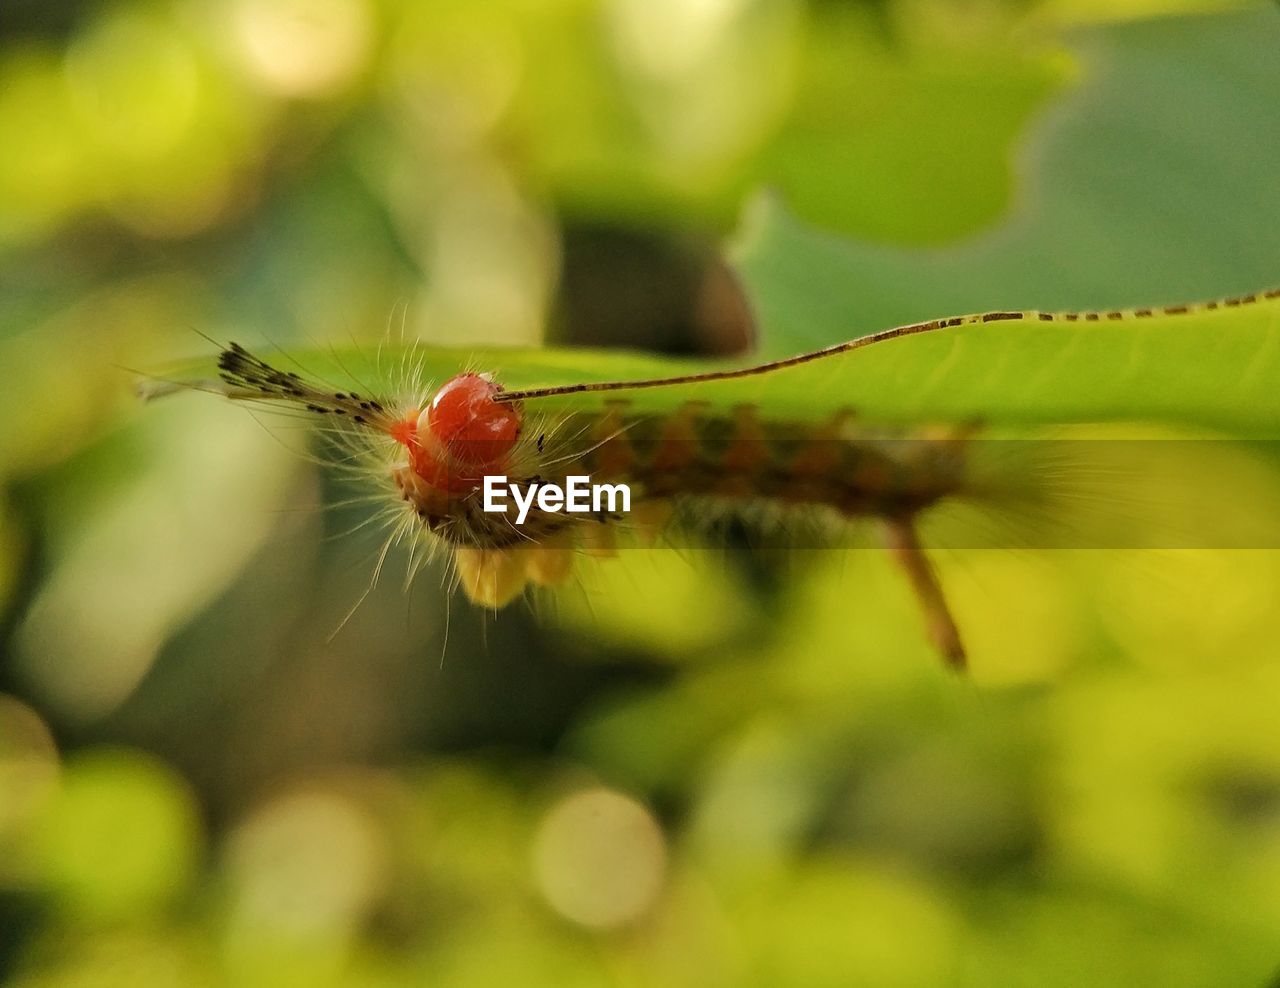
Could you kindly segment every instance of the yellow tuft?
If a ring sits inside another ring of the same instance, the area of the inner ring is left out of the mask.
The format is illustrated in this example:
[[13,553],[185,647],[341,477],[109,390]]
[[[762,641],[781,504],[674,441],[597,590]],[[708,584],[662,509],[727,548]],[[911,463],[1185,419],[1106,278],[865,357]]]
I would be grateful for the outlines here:
[[566,582],[573,570],[574,550],[567,538],[560,536],[553,536],[543,544],[526,551],[525,562],[525,570],[528,580],[535,585],[546,587],[559,586]]
[[454,550],[454,563],[464,592],[473,603],[495,609],[504,607],[522,592],[526,583],[525,562],[522,549],[484,549],[463,547]]

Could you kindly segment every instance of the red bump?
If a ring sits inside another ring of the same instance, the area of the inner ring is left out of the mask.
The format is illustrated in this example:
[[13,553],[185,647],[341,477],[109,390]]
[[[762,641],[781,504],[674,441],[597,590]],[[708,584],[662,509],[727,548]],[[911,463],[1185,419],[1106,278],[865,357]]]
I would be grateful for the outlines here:
[[521,418],[518,409],[507,403],[498,402],[495,397],[501,390],[497,384],[478,374],[468,373],[455,376],[444,383],[433,398],[426,417],[431,440],[443,447],[449,457],[471,467],[498,465],[511,450],[520,434]]

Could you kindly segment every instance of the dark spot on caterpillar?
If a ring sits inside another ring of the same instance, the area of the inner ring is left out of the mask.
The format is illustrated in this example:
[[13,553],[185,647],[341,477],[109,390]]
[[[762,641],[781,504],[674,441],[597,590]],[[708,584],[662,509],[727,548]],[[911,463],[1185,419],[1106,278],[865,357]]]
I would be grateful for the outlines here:
[[359,424],[365,424],[366,420],[363,416],[356,414],[358,415],[354,415],[352,421]]
[[939,325],[942,328],[948,328],[957,326],[961,324],[962,320],[960,317],[952,317],[942,321]]
[[1100,318],[1100,314],[1096,312],[1090,312],[1085,314],[1084,318],[1088,321],[1098,321]]
[[312,404],[308,404],[306,407],[307,410],[320,414],[326,414],[329,410],[320,406]]
[[1275,298],[1280,298],[1280,288],[1275,288],[1266,291],[1263,297],[1268,299]]
[[1080,314],[1074,312],[1064,313],[1064,318],[1068,321],[1076,321],[1080,318]]
[[1018,312],[990,312],[984,314],[981,318],[984,323],[993,321],[1016,320],[1022,318],[1022,313]]
[[1107,313],[1107,318],[1111,320],[1118,320],[1123,319],[1123,313],[1119,311],[1112,311]]
[[544,452],[545,434],[540,434],[536,441],[536,447],[539,453]]
[[1186,305],[1177,305],[1179,306],[1164,307],[1164,313],[1170,315],[1186,314],[1189,310]]
[[339,415],[346,415],[346,410],[341,408],[336,408],[332,410],[334,414]]
[[1135,310],[1134,315],[1138,317],[1148,317],[1153,314],[1152,310],[1148,308],[1141,309]]
[[370,410],[371,406],[368,401],[360,401],[360,408],[363,410]]
[[346,399],[346,394],[339,392],[334,395],[335,400],[341,401]]
[[1243,299],[1239,298],[1229,298],[1224,300],[1223,304],[1227,306],[1233,307],[1238,306],[1242,303]]
[[1056,318],[1052,313],[1042,312],[1038,314],[1038,318],[1042,321],[1052,321]]
[[368,403],[370,408],[376,412],[380,413],[384,411],[383,407],[377,401],[371,401]]

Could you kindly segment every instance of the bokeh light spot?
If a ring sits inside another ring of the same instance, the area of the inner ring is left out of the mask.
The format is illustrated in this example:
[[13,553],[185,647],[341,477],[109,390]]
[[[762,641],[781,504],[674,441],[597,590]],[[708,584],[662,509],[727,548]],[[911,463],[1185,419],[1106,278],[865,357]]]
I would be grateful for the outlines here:
[[292,940],[322,938],[351,929],[376,898],[383,884],[385,848],[377,825],[362,808],[337,792],[314,790],[283,794],[260,807],[233,832],[228,848],[227,866],[233,889],[231,933],[233,950],[263,936],[283,935]]
[[552,908],[571,921],[593,928],[612,928],[637,920],[654,903],[663,887],[667,852],[662,830],[651,812],[632,798],[602,787],[572,794],[555,805],[542,821],[534,846],[534,870],[538,888]]
[[371,12],[363,0],[239,0],[234,9],[234,28],[247,69],[264,88],[282,97],[325,97],[345,87],[361,72],[367,60],[372,38]]

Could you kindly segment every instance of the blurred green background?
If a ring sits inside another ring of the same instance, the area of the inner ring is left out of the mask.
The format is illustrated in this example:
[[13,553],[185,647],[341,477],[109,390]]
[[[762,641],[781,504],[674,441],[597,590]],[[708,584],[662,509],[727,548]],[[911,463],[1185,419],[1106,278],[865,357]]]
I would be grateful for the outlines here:
[[[709,553],[644,551],[586,564],[578,586],[492,617],[448,599],[430,571],[407,594],[388,576],[336,637],[331,634],[367,584],[379,543],[335,479],[300,456],[300,430],[196,395],[143,409],[131,399],[131,371],[210,349],[200,335],[296,348],[377,343],[389,326],[433,343],[586,343],[701,353],[738,352],[751,336],[749,308],[719,250],[754,191],[771,188],[798,218],[875,251],[911,249],[923,262],[1015,215],[1037,173],[1018,151],[1090,75],[1074,38],[1141,56],[1142,37],[1109,22],[1166,17],[1194,48],[1198,16],[1237,5],[1186,0],[492,0],[156,0],[130,3],[16,0],[0,11],[0,976],[12,985],[1265,985],[1280,968],[1279,555],[1275,552],[970,552],[941,560],[975,660],[972,682],[948,676],[925,644],[909,592],[877,552],[804,553],[779,566],[730,546]],[[1264,288],[1225,282],[1271,247],[1205,223],[1184,266],[1223,278],[1190,293]],[[1212,169],[1149,178],[1189,209],[1230,196],[1274,232],[1280,201],[1217,186]],[[1242,95],[1214,89],[1215,62],[1189,58],[1183,83],[1204,74],[1206,128]],[[1131,216],[1093,216],[1119,256],[1143,235],[1142,202]],[[1197,142],[1157,127],[1083,149],[1111,161],[1125,143]],[[877,276],[885,295],[931,298],[907,262]],[[1244,141],[1196,152],[1238,167],[1275,168]],[[1081,243],[1043,242],[1038,290]],[[1156,101],[1123,109],[1120,119],[1159,119]],[[1058,185],[1068,209],[1092,192]],[[1100,304],[1081,287],[1062,304]]]

